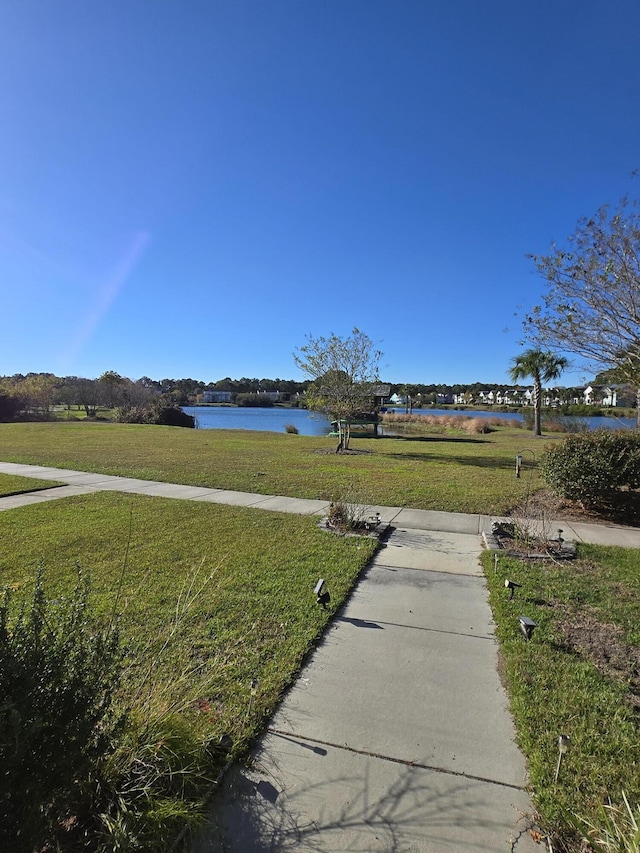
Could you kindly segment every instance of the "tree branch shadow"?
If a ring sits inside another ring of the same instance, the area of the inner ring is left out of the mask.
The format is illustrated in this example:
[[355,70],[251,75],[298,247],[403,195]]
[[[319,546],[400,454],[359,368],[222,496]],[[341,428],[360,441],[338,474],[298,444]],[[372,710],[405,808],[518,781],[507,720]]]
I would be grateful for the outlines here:
[[[210,825],[192,853],[291,853],[335,853],[346,850],[389,853],[412,850],[454,851],[471,847],[476,851],[508,850],[521,832],[523,793],[476,780],[358,754],[329,747],[328,757],[318,756],[303,739],[286,737],[275,748],[286,755],[286,773],[272,754],[261,751],[251,768],[234,767],[213,806]],[[496,805],[495,789],[501,791],[502,808]],[[504,845],[496,848],[496,837],[504,838]],[[330,762],[323,767],[313,762]],[[532,824],[527,818],[524,831]],[[334,774],[336,763],[341,772]]]

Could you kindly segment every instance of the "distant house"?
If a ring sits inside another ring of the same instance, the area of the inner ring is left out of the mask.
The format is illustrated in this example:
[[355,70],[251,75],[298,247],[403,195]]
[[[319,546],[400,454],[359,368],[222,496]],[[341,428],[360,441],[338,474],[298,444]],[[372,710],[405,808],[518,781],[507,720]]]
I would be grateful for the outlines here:
[[202,394],[202,403],[227,403],[232,401],[234,395],[232,391],[209,390],[205,390]]
[[633,405],[634,399],[630,390],[626,385],[613,384],[603,387],[590,385],[585,388],[583,392],[583,402],[588,405],[594,405],[606,407],[625,407]]

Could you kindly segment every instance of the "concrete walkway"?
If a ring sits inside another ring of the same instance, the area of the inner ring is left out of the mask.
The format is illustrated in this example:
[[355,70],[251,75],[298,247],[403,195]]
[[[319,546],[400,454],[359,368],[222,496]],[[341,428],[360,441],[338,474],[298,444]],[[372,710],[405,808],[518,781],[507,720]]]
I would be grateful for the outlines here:
[[[505,694],[497,673],[498,658],[485,582],[479,566],[480,533],[491,529],[490,516],[422,511],[396,507],[373,507],[393,529],[280,707],[246,767],[235,767],[229,772],[214,803],[210,824],[193,853],[260,853],[364,851],[370,853],[486,853],[542,850],[529,833],[532,808],[528,793],[524,761],[514,742],[514,732]],[[302,514],[324,514],[329,503],[202,488],[0,462],[0,472],[57,481],[65,485],[0,499],[0,510],[75,495],[107,490],[220,503]],[[557,522],[565,539],[640,548],[640,529]]]
[[524,759],[516,746],[506,698],[497,673],[497,653],[485,582],[477,560],[482,545],[478,534],[396,528],[366,571],[346,605],[279,708],[247,767],[234,767],[227,776],[212,811],[211,824],[193,853],[257,853],[365,851],[369,853],[468,853],[541,850],[529,833],[532,806],[527,793]]
[[[17,463],[0,462],[0,473],[60,482],[65,485],[0,498],[0,511],[30,504],[99,491],[109,491],[202,501],[307,515],[327,513],[329,501],[303,499],[247,493],[221,489],[198,487]],[[383,523],[403,528],[474,534],[490,531],[494,516],[422,510],[398,507],[374,506],[370,510],[380,512]],[[640,548],[640,529],[613,525],[598,525],[557,520],[548,521],[549,530],[562,528],[564,540]]]

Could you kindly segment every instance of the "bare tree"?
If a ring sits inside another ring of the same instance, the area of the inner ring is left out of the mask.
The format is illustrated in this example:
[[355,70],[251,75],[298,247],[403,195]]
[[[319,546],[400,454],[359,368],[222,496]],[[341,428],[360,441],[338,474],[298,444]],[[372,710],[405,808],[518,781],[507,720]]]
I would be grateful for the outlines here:
[[313,381],[305,396],[309,407],[326,413],[337,421],[339,434],[339,449],[348,449],[350,437],[350,423],[358,415],[372,410],[375,385],[378,380],[378,365],[382,354],[365,333],[354,327],[350,336],[342,338],[332,333],[328,338],[307,336],[307,343],[296,350],[293,356],[296,364]]
[[[637,403],[640,403],[640,209],[637,202],[624,197],[614,209],[607,205],[602,206],[592,218],[584,218],[579,221],[575,233],[568,239],[566,249],[553,246],[551,254],[530,256],[549,286],[541,304],[535,307],[524,319],[525,336],[538,347],[576,354],[592,368],[608,370],[611,380],[630,384],[635,390]],[[640,405],[637,422],[640,427]]]

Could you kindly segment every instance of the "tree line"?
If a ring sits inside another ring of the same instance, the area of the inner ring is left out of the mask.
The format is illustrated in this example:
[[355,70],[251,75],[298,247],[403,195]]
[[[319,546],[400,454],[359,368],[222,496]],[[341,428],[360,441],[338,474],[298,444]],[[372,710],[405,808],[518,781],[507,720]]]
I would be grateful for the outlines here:
[[[246,378],[233,379],[228,377],[210,383],[191,378],[155,380],[146,376],[133,380],[112,371],[107,371],[97,378],[73,376],[59,376],[46,372],[0,376],[0,421],[6,421],[22,416],[46,416],[55,407],[83,409],[87,417],[95,417],[100,409],[141,408],[159,396],[173,407],[197,404],[203,393],[208,390],[229,391],[235,397],[239,395],[258,395],[265,392],[279,392],[281,401],[290,402],[303,396],[309,390],[310,380],[298,381],[292,379]],[[391,394],[421,398],[425,404],[437,402],[438,395],[450,396],[468,394],[470,399],[477,398],[479,391],[505,390],[508,385],[477,382],[472,384],[418,383],[388,383]]]

